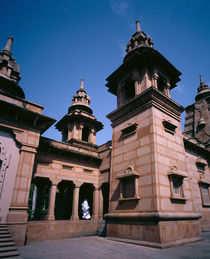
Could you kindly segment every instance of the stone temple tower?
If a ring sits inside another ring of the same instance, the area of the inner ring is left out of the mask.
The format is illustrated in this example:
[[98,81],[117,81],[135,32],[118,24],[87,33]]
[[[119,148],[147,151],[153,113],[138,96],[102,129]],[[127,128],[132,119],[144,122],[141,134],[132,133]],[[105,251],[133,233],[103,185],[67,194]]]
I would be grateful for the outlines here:
[[200,214],[194,211],[190,181],[187,170],[186,161],[180,122],[180,116],[184,109],[170,98],[170,92],[180,80],[181,73],[162,55],[154,49],[152,39],[141,30],[139,21],[136,21],[136,31],[132,36],[127,46],[127,52],[122,65],[113,72],[107,79],[108,91],[117,96],[117,109],[106,116],[111,120],[113,131],[112,154],[110,180],[110,197],[109,212],[106,216],[107,220],[107,235],[112,239],[158,247],[165,247],[181,243],[194,241],[200,239],[200,231],[199,222]]
[[90,98],[87,94],[84,88],[84,79],[81,79],[81,83],[80,88],[72,98],[72,105],[69,107],[68,112],[56,125],[57,129],[62,132],[62,142],[68,142],[72,144],[86,146],[96,146],[96,132],[102,129],[103,127],[102,123],[96,120],[95,116],[94,116],[91,108],[90,107]]
[[204,83],[201,74],[200,76],[200,84],[197,90],[198,92],[195,99],[195,103],[190,105],[186,108],[186,118],[184,132],[185,137],[190,140],[195,142],[197,144],[204,147],[208,150],[210,150],[210,137],[209,139],[210,133],[210,90],[207,84]]

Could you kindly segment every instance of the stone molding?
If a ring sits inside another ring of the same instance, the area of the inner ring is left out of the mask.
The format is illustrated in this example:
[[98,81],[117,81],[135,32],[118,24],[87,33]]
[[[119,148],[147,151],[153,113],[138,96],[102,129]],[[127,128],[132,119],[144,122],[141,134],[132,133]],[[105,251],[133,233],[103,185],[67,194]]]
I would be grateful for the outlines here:
[[153,86],[152,86],[146,90],[131,100],[131,101],[115,110],[107,115],[107,118],[111,120],[112,124],[112,128],[124,122],[130,118],[131,117],[143,112],[145,110],[151,107],[155,107],[176,120],[179,121],[181,120],[180,116],[184,109],[183,107],[162,93]]
[[202,217],[201,213],[177,213],[157,212],[148,212],[132,213],[128,212],[130,213],[106,213],[104,217],[109,220],[110,219],[127,220],[131,219],[132,220],[153,220],[162,221],[167,220],[165,221],[174,220],[188,220],[192,219],[193,220],[197,220],[201,218]]

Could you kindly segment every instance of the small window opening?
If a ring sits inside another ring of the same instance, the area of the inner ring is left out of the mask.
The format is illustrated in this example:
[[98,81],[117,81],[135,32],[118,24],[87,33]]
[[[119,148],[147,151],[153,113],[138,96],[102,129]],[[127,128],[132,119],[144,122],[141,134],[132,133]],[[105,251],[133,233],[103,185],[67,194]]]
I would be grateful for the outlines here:
[[135,134],[136,133],[136,129],[138,125],[139,124],[133,123],[135,124],[132,124],[121,130],[122,132],[122,137],[124,137],[124,138]]
[[62,165],[62,169],[67,170],[72,170],[73,168],[73,167],[65,165]]
[[89,136],[90,131],[88,127],[85,126],[83,129],[82,134],[82,140],[88,142]]
[[175,195],[179,195],[182,196],[181,188],[182,186],[183,179],[178,177],[176,177],[172,179],[173,187],[173,191]]
[[196,165],[198,172],[206,173],[205,172],[205,168],[206,164],[202,162],[200,158],[198,158],[197,162],[196,160]]
[[122,182],[122,194],[123,198],[130,198],[135,196],[135,178],[132,178],[124,180]]
[[202,205],[205,206],[210,206],[210,184],[208,183],[206,183],[200,182],[200,188],[202,201]]
[[135,97],[135,83],[134,81],[130,79],[130,80],[127,81],[125,85],[124,92],[125,90],[125,101],[126,103],[130,101],[131,99]]
[[175,129],[176,131],[177,126],[173,124],[169,121],[164,120],[163,123],[162,121],[165,131],[172,134],[173,136],[175,133]]
[[84,169],[84,173],[92,173],[92,170],[86,169]]

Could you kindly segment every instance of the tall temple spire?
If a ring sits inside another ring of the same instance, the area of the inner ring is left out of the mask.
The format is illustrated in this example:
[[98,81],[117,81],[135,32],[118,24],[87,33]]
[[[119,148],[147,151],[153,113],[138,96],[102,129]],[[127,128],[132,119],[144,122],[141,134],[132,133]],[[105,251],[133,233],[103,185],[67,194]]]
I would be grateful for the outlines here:
[[72,105],[68,109],[68,113],[56,124],[56,128],[62,132],[62,141],[72,143],[76,145],[80,145],[79,142],[81,141],[86,142],[86,148],[88,142],[91,146],[96,144],[96,132],[102,129],[103,127],[102,123],[96,120],[96,118],[93,114],[93,112],[90,106],[90,98],[87,93],[84,89],[84,79],[81,80],[80,88],[76,92],[72,99]]
[[201,99],[207,96],[208,94],[209,96],[210,89],[208,85],[204,83],[203,78],[201,73],[200,76],[200,84],[198,88],[197,89],[198,94],[196,95],[195,99],[196,101]]
[[8,39],[4,49],[2,50],[8,52],[10,53],[8,54],[12,54],[12,48],[13,38],[12,37],[8,37]]
[[73,96],[72,100],[72,104],[69,108],[69,111],[71,111],[79,108],[80,109],[85,111],[91,114],[92,114],[92,109],[90,107],[90,98],[87,94],[87,93],[84,89],[84,79],[81,79],[81,82],[79,90],[77,90],[75,95]]
[[199,93],[204,90],[208,89],[208,85],[204,83],[202,76],[202,74],[200,74],[200,84],[197,90],[198,92]]
[[11,94],[18,97],[25,98],[24,92],[18,84],[19,80],[21,79],[19,70],[19,66],[16,62],[15,58],[12,55],[12,50],[13,38],[9,36],[5,46],[1,51],[0,49],[0,91],[2,91],[5,93]]

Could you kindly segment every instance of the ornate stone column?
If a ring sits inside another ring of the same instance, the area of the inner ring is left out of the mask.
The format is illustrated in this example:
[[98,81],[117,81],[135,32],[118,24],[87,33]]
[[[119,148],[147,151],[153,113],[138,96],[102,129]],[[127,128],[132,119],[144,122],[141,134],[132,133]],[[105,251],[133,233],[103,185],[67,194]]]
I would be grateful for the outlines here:
[[51,180],[52,184],[50,192],[49,205],[48,209],[48,213],[47,220],[55,220],[54,210],[55,206],[56,194],[57,186],[60,180],[55,180],[53,179]]
[[77,183],[76,182],[75,187],[73,191],[73,207],[72,205],[73,210],[72,211],[72,215],[71,219],[74,220],[79,220],[78,210],[79,204],[79,192],[81,184],[82,183]]
[[100,191],[98,187],[95,187],[95,189],[93,193],[93,214],[92,218],[97,220],[99,217],[99,201]]

